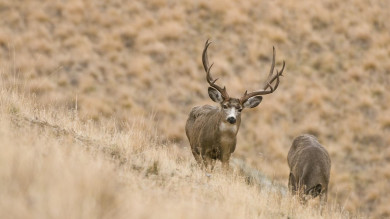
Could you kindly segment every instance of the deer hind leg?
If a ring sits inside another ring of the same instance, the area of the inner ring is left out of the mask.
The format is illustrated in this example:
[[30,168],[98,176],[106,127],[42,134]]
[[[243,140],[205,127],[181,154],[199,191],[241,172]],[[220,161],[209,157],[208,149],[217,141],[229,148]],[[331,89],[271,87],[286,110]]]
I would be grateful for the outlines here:
[[297,187],[296,182],[294,175],[290,172],[288,186],[289,190],[293,196],[294,195],[295,195],[297,191]]

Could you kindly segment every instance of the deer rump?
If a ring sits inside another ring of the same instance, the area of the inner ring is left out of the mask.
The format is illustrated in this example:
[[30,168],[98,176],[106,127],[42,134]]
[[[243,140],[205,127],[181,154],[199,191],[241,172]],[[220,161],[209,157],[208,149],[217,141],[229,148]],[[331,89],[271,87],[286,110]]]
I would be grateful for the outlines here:
[[207,105],[194,107],[191,111],[186,124],[185,131],[186,129],[186,134],[191,146],[192,152],[198,162],[205,157],[210,158],[216,160],[216,159],[221,160],[222,153],[233,153],[235,149],[236,141],[234,136],[231,143],[226,146],[228,147],[222,147],[221,142],[215,139],[220,139],[219,126],[221,118],[218,107]]
[[314,136],[308,135],[303,135],[296,138],[293,143],[288,154],[288,164],[290,168],[290,173],[288,187],[293,194],[300,193],[300,196],[304,195],[308,195],[314,198],[318,196],[325,196],[321,198],[326,202],[327,197],[327,193],[330,175],[331,162],[328,153],[322,145],[317,140]]

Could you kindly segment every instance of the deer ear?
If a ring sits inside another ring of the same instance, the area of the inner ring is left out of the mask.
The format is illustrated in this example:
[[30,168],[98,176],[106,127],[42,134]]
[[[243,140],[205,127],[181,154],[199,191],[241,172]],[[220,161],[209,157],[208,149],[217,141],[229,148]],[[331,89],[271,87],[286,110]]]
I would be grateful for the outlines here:
[[263,98],[262,96],[255,96],[248,99],[248,100],[244,102],[243,107],[248,108],[253,108],[259,105],[261,102]]
[[209,87],[208,90],[209,97],[215,102],[219,103],[223,102],[223,98],[220,92],[215,89],[211,87]]

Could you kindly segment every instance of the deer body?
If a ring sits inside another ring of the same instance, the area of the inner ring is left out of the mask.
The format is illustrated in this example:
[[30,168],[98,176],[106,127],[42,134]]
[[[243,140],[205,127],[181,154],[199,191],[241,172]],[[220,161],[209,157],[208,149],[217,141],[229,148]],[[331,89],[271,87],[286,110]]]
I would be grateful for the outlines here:
[[328,153],[324,147],[320,144],[314,136],[306,134],[295,138],[291,147],[288,153],[288,157],[287,158],[290,169],[289,183],[288,184],[290,191],[294,194],[298,193],[302,201],[305,202],[307,197],[316,198],[319,194],[322,206],[327,200],[327,194],[330,175],[331,161]]
[[[236,137],[241,123],[241,111],[245,108],[252,108],[258,106],[262,100],[262,95],[273,93],[277,88],[279,84],[279,77],[282,75],[285,65],[284,61],[282,70],[274,75],[273,73],[275,62],[275,50],[273,50],[273,59],[268,79],[264,86],[263,90],[248,93],[247,91],[240,99],[236,98],[231,98],[228,94],[225,87],[223,88],[214,83],[217,79],[213,80],[210,73],[211,67],[208,62],[207,51],[210,42],[206,41],[205,47],[203,51],[202,58],[203,65],[206,72],[206,79],[209,85],[208,92],[209,96],[214,102],[219,103],[220,107],[207,105],[194,107],[189,114],[185,128],[187,137],[189,141],[193,155],[199,164],[203,164],[207,167],[210,163],[213,166],[216,160],[220,160],[224,167],[228,167],[230,156],[235,151],[237,141]],[[271,84],[276,81],[274,86]]]
[[206,161],[206,165],[215,160],[220,160],[225,166],[229,160],[230,156],[234,151],[236,146],[236,136],[238,132],[241,120],[239,115],[236,119],[236,121],[233,125],[224,118],[220,108],[208,105],[194,107],[191,111],[186,124],[186,134],[189,140],[194,158],[200,163],[204,160]]

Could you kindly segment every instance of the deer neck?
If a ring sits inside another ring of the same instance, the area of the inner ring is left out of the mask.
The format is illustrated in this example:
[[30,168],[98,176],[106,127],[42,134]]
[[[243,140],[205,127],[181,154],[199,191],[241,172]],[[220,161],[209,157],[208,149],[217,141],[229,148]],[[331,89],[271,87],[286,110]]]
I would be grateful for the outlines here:
[[219,124],[219,142],[223,153],[227,153],[229,154],[234,150],[236,143],[236,136],[238,132],[240,122],[238,120],[235,124],[231,124],[222,120],[221,120]]

